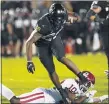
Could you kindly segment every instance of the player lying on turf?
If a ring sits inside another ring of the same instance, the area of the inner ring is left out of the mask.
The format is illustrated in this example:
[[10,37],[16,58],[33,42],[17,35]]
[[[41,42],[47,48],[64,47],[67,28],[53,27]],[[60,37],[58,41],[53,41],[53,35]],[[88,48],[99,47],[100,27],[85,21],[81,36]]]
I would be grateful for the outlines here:
[[[8,88],[2,84],[1,85],[2,88],[1,95],[8,99],[11,103],[22,103],[20,104],[27,103],[55,103],[64,104],[62,100],[62,98],[59,92],[56,88],[51,88],[47,89],[43,88],[37,88],[32,91],[28,93],[23,94],[19,96],[15,96],[15,94]],[[87,71],[84,71],[83,73],[85,77],[87,77],[89,81],[89,84],[88,84],[84,86],[79,79],[75,79],[69,78],[71,79],[65,79],[61,84],[64,90],[65,89],[67,92],[69,97],[73,102],[74,103],[82,103],[83,101],[89,103],[87,102],[91,103],[94,103],[101,102],[105,99],[108,98],[108,95],[106,95],[99,97],[93,98],[93,97],[96,92],[95,90],[91,91],[87,92],[87,91],[91,86],[95,84],[95,78],[93,74]]]

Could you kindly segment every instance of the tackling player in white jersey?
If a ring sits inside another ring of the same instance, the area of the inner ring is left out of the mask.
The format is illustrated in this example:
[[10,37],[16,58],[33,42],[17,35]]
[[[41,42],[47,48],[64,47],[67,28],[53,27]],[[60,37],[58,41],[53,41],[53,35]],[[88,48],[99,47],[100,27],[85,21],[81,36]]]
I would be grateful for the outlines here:
[[[43,88],[37,88],[32,91],[28,93],[23,94],[19,96],[15,96],[15,94],[8,88],[2,84],[1,85],[1,95],[8,99],[11,103],[21,103],[19,104],[33,103],[37,104],[42,103],[54,103],[58,104],[56,103],[62,104],[60,103],[64,104],[64,101],[63,103],[62,98],[59,92],[56,88],[51,88],[47,89]],[[108,95],[105,95],[97,98],[93,98],[94,95],[96,91],[91,91],[87,92],[87,91],[91,86],[95,84],[95,78],[93,74],[87,71],[84,71],[83,74],[88,80],[90,82],[86,85],[83,85],[80,80],[76,79],[71,79],[73,78],[66,79],[61,83],[62,87],[62,88],[66,90],[70,99],[71,99],[73,103],[71,104],[76,103],[81,103],[84,102],[82,101],[91,103],[96,102],[100,102],[105,99],[108,98]]]

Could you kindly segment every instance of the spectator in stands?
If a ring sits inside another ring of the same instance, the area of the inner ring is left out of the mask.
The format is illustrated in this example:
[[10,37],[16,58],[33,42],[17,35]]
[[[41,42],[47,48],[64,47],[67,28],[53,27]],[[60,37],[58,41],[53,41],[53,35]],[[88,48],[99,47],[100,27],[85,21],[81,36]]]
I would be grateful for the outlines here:
[[1,55],[3,56],[7,56],[9,53],[8,54],[9,50],[8,52],[9,48],[9,37],[7,25],[8,24],[8,20],[9,16],[8,11],[2,11],[2,16],[1,21],[2,19],[1,26]]

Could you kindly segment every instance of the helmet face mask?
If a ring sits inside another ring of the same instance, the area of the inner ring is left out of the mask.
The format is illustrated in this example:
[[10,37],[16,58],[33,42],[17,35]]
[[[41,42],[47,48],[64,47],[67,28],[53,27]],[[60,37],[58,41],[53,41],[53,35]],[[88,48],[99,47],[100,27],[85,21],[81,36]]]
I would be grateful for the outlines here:
[[83,85],[80,85],[81,94],[82,93],[83,93],[87,92],[88,88]]
[[84,93],[88,91],[88,90],[92,85],[93,84],[89,81],[88,83],[82,84],[80,85],[80,89],[82,93]]

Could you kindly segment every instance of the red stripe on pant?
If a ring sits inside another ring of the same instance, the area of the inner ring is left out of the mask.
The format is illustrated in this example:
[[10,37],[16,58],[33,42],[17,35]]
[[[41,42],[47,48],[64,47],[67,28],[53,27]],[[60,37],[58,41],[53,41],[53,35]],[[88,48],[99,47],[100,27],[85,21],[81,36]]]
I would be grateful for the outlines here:
[[21,104],[25,104],[35,100],[37,100],[45,97],[43,96],[38,96],[40,97],[36,97],[28,100],[22,101],[20,101]]
[[45,94],[42,92],[41,93],[37,93],[29,95],[22,97],[20,97],[20,99],[24,99],[27,98],[37,95]]

